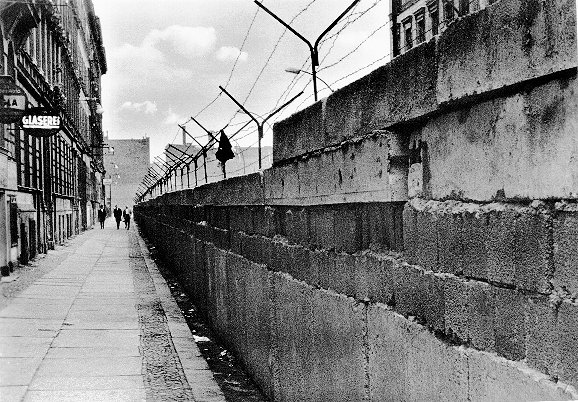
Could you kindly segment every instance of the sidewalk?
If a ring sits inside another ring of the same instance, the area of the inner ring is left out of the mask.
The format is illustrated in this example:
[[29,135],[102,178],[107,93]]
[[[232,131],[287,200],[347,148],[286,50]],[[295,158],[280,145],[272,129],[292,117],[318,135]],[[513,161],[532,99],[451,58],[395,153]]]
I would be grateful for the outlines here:
[[[7,301],[6,306],[0,310],[0,401],[143,401],[177,400],[182,401],[221,401],[225,400],[197,347],[183,317],[136,230],[117,229],[112,219],[107,219],[105,229],[96,228],[78,236],[70,242],[63,257],[39,260],[38,264],[46,273]],[[46,269],[51,262],[56,266]]]

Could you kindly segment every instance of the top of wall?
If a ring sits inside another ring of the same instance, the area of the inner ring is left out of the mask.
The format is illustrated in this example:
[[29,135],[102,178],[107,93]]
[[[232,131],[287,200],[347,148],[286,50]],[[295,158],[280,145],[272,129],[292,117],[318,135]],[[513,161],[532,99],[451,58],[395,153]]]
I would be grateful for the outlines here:
[[387,129],[402,123],[422,120],[454,104],[474,102],[480,98],[496,96],[523,83],[577,66],[576,37],[576,6],[574,0],[543,1],[539,0],[502,0],[483,10],[457,20],[439,37],[415,48],[359,80],[337,91],[328,97],[274,125],[273,160],[275,164],[377,129]]

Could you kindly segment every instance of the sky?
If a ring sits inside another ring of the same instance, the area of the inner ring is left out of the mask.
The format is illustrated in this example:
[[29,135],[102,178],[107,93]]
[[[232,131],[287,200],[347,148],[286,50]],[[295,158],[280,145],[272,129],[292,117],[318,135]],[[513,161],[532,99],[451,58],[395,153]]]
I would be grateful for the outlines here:
[[[108,69],[102,80],[103,128],[111,139],[151,138],[151,158],[161,154],[168,143],[182,143],[182,135],[178,125],[186,124],[186,130],[204,145],[207,141],[206,133],[190,118],[194,118],[209,131],[224,128],[235,146],[256,146],[257,136],[254,122],[237,133],[249,119],[230,98],[218,88],[222,86],[259,120],[304,90],[302,95],[267,122],[263,145],[272,145],[272,124],[314,103],[311,76],[305,73],[297,75],[283,71],[291,67],[311,72],[308,46],[250,0],[93,0],[95,11],[101,22]],[[320,47],[319,77],[335,90],[368,74],[389,60],[390,37],[388,0],[362,0],[330,31],[325,35]],[[354,0],[262,0],[263,4],[312,43]],[[328,96],[331,91],[318,80],[319,99]]]

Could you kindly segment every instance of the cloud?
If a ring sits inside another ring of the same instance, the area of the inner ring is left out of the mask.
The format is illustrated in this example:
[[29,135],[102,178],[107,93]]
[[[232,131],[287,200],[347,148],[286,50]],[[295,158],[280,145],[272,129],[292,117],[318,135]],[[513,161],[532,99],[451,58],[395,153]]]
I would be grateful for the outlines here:
[[181,124],[187,120],[187,118],[180,115],[176,113],[171,109],[173,108],[169,108],[169,110],[165,113],[166,119],[162,122],[167,125],[172,125]]
[[238,60],[243,62],[248,59],[248,52],[241,52],[237,47],[231,47],[223,46],[217,50],[216,54],[216,58],[221,61]]
[[157,108],[156,104],[150,101],[146,101],[138,103],[129,101],[126,101],[121,105],[121,109],[132,110],[130,111],[141,112],[147,114],[153,114],[157,112]]
[[165,49],[169,48],[176,53],[186,58],[194,58],[206,55],[213,51],[216,41],[216,33],[214,27],[189,27],[177,25],[173,25],[161,30],[153,30],[147,34],[143,41],[143,47],[147,47],[159,50],[164,53]]

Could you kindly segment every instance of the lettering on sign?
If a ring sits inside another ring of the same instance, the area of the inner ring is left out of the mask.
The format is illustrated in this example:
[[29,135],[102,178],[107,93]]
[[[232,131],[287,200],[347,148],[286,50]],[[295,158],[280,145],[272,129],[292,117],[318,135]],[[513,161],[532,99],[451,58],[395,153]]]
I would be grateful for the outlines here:
[[61,121],[60,116],[49,116],[25,115],[22,119],[22,128],[27,129],[49,129],[56,130],[60,129]]
[[14,123],[20,120],[24,113],[26,108],[27,98],[24,90],[17,85],[11,76],[0,76],[0,123]]
[[26,114],[21,119],[20,124],[23,129],[30,135],[38,137],[48,137],[57,133],[61,128],[62,120],[58,113],[44,108],[33,108],[26,111]]

